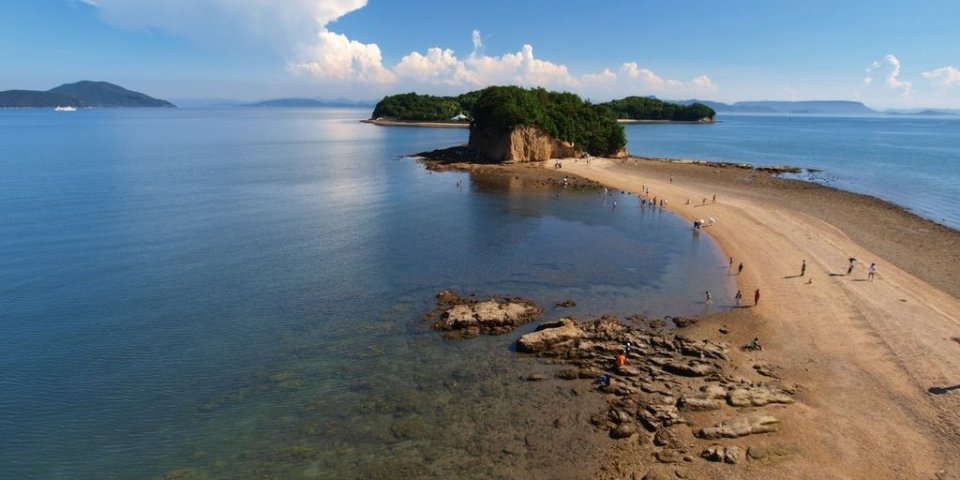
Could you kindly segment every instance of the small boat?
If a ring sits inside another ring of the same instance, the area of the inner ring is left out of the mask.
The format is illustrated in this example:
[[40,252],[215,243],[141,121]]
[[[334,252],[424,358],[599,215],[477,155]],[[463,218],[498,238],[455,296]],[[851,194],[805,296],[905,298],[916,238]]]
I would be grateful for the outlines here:
[[61,106],[57,106],[54,110],[58,112],[74,112],[78,110],[74,107],[72,106],[64,106],[66,107]]

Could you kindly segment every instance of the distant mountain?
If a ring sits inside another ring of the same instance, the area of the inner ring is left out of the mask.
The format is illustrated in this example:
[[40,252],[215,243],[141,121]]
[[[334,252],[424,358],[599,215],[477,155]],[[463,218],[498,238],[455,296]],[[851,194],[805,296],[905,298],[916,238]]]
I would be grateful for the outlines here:
[[172,103],[162,100],[106,82],[82,81],[74,83],[62,85],[47,91],[12,90],[0,92],[0,107],[25,107],[48,108],[59,106],[90,107],[176,107]]
[[700,100],[686,100],[679,102],[685,104],[702,103],[721,113],[767,113],[790,114],[871,114],[876,112],[860,102],[839,100],[835,101],[743,101],[730,104]]
[[360,101],[355,101],[343,99],[325,100],[327,99],[299,98],[280,98],[245,104],[242,106],[253,107],[280,107],[284,108],[323,107],[372,107],[376,102]]
[[883,111],[883,113],[893,115],[910,115],[933,116],[953,116],[960,115],[960,110],[956,109],[889,109]]

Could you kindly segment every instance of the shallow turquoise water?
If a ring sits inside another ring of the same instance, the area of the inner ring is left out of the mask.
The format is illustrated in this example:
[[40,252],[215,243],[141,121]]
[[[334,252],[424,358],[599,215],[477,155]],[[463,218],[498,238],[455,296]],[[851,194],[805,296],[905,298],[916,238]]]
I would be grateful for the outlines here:
[[[155,477],[187,467],[215,478],[340,478],[413,465],[466,478],[490,477],[487,447],[522,425],[522,415],[536,408],[535,399],[515,396],[516,362],[508,348],[516,335],[461,342],[444,342],[420,320],[438,290],[454,287],[468,293],[527,296],[548,307],[547,316],[645,313],[654,316],[701,313],[703,290],[712,290],[718,307],[729,301],[733,286],[720,251],[707,235],[693,236],[687,223],[668,213],[641,208],[635,196],[617,195],[619,206],[600,193],[525,191],[481,183],[462,173],[428,173],[406,154],[465,142],[466,131],[441,129],[383,128],[359,123],[366,110],[82,110],[71,115],[37,110],[0,110],[0,357],[0,478],[86,479]],[[549,306],[570,297],[580,304],[570,312],[552,311]],[[460,435],[439,435],[440,425],[463,425]]]
[[640,124],[626,126],[630,152],[635,155],[748,163],[756,165],[784,165],[823,170],[818,173],[800,177],[847,190],[872,195],[905,207],[922,216],[954,228],[960,227],[960,117],[942,116],[934,117],[881,115],[860,117],[741,115],[720,114],[718,123],[710,125],[689,125]]

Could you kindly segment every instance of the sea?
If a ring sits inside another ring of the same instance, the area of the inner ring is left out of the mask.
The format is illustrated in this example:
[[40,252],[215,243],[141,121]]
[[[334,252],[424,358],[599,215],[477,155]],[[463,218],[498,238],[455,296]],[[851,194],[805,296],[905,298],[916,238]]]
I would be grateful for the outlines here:
[[[367,109],[98,109],[64,113],[42,110],[0,110],[0,415],[0,479],[398,478],[405,476],[476,478],[536,478],[533,461],[502,470],[503,438],[523,439],[531,416],[552,397],[529,395],[524,377],[538,362],[518,355],[511,346],[533,323],[507,335],[446,341],[423,320],[439,291],[452,288],[468,296],[526,296],[544,307],[544,319],[575,318],[696,315],[730,307],[735,287],[726,259],[708,233],[696,234],[681,217],[644,205],[630,192],[527,187],[461,172],[429,172],[409,154],[465,143],[466,130],[374,126],[360,122]],[[867,118],[726,116],[715,125],[628,125],[629,150],[639,155],[818,167],[817,180],[878,196],[950,225],[960,224],[957,121],[938,118]],[[558,310],[554,304],[574,298],[576,307]]]
[[[528,399],[524,377],[537,363],[513,352],[514,340],[536,324],[502,336],[448,342],[423,319],[441,290],[453,289],[465,295],[528,297],[545,308],[544,320],[575,317],[693,315],[730,305],[735,286],[721,251],[707,234],[694,235],[687,221],[620,191],[527,188],[456,172],[432,173],[408,155],[466,142],[465,129],[391,128],[360,123],[368,109],[97,109],[63,113],[50,110],[0,110],[0,449],[0,479],[394,478],[408,476],[487,478],[504,475],[489,470],[504,447],[497,439],[522,436],[536,405],[518,409]],[[575,299],[577,307],[557,310],[555,303]],[[706,290],[713,292],[714,304],[704,304]],[[520,467],[516,477],[536,476]]]
[[626,126],[629,152],[641,156],[690,159],[751,164],[757,166],[789,166],[803,168],[805,172],[794,177],[887,200],[923,217],[955,229],[960,229],[960,115],[921,116],[913,115],[827,116],[720,114],[715,124],[635,124]]

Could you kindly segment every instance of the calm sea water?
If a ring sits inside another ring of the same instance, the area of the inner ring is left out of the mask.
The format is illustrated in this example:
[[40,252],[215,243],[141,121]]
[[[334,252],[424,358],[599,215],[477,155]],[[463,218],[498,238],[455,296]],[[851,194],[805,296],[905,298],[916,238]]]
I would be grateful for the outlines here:
[[893,202],[929,219],[960,229],[960,117],[881,116],[847,117],[728,115],[718,116],[720,122],[712,125],[674,125],[650,124],[630,125],[626,127],[630,151],[635,155],[750,163],[756,165],[785,165],[817,169],[822,172],[800,177],[847,190],[871,195]]
[[[701,313],[703,290],[712,290],[719,306],[729,302],[733,287],[720,251],[707,235],[693,236],[687,223],[670,214],[641,208],[636,198],[622,195],[615,210],[610,197],[594,192],[525,191],[511,186],[482,183],[464,173],[429,173],[405,154],[465,142],[465,130],[384,128],[359,123],[366,110],[182,110],[83,110],[70,114],[36,110],[0,111],[0,401],[0,478],[27,479],[159,478],[174,471],[177,478],[319,478],[372,477],[408,472],[467,478],[492,477],[490,454],[502,455],[499,437],[519,434],[537,400],[517,392],[518,361],[508,348],[518,334],[459,342],[444,341],[420,320],[438,290],[454,287],[468,293],[527,296],[547,307],[546,317],[644,313],[653,316]],[[553,311],[549,306],[570,297],[579,305],[570,312]]]

